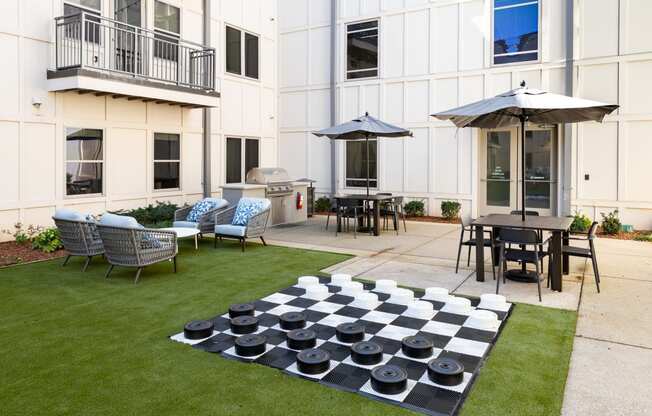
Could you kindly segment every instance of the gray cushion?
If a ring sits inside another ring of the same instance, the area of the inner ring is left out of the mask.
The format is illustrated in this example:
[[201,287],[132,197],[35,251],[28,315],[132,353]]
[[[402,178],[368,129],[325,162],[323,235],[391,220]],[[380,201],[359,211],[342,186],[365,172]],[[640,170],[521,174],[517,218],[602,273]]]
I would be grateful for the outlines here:
[[116,215],[109,213],[103,214],[98,224],[108,226],[114,227],[129,228],[145,228],[137,222],[135,218],[127,216]]
[[215,234],[230,236],[237,237],[245,237],[246,228],[245,226],[241,226],[228,224],[221,224],[215,226]]
[[189,221],[174,221],[173,223],[173,227],[178,228],[192,228],[197,229],[199,225],[198,223]]
[[54,218],[57,219],[72,221],[86,221],[88,215],[79,213],[79,212],[70,209],[64,208],[60,208],[55,211]]

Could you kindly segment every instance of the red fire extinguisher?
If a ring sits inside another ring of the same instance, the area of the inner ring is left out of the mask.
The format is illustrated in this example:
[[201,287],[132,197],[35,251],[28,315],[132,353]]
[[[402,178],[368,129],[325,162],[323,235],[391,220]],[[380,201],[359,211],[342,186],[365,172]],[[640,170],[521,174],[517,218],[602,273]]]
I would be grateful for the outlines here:
[[303,209],[303,197],[302,193],[298,192],[297,191],[296,198],[296,209],[301,210],[299,209]]

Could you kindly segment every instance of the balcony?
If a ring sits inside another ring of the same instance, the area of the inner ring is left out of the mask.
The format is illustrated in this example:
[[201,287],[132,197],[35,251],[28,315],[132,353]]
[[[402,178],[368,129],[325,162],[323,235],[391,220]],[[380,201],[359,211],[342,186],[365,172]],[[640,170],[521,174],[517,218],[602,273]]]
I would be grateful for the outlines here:
[[215,88],[215,49],[181,39],[171,34],[148,30],[85,12],[55,18],[55,68],[47,73],[48,91],[75,91],[99,95],[111,95],[115,98],[125,97],[195,108],[216,107],[219,102],[219,93]]

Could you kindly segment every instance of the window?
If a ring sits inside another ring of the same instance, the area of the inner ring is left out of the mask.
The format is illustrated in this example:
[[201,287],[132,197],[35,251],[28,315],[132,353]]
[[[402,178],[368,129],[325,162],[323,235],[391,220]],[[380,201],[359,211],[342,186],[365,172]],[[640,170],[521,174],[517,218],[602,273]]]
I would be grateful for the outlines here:
[[180,188],[180,136],[177,134],[155,133],[154,136],[154,190],[171,189],[176,189]]
[[[238,75],[243,75],[249,78],[259,79],[259,40],[258,36],[227,26],[226,31],[226,72]],[[244,66],[244,75],[242,70]]]
[[493,43],[493,64],[503,64],[538,60],[539,28],[539,5],[538,0],[494,0]]
[[239,183],[244,182],[246,175],[248,171],[259,166],[259,140],[255,139],[227,138],[226,180],[226,183]]
[[346,141],[346,187],[362,187],[366,188],[367,184],[367,160],[369,160],[369,185],[372,189],[377,187],[377,140],[369,140],[369,158],[367,158],[367,150],[366,141],[362,140],[356,141]]
[[103,193],[103,131],[98,129],[67,128],[66,131],[66,160],[65,164],[66,174],[66,195],[70,196],[74,195],[99,194]]
[[142,22],[142,0],[115,0],[115,7],[114,16],[115,20],[128,24],[133,26],[140,27]]
[[180,30],[180,9],[157,0],[155,2],[155,13],[154,26],[155,28],[154,57],[178,62],[178,54]]
[[[82,12],[87,12],[84,31],[85,30],[84,38],[86,42],[100,43],[100,19],[92,16],[101,16],[101,0],[68,0],[64,5],[64,16],[76,15]],[[67,25],[65,31],[65,36],[69,38],[80,39],[79,27],[75,27],[75,25]]]
[[347,79],[354,79],[374,77],[378,77],[378,20],[347,25]]

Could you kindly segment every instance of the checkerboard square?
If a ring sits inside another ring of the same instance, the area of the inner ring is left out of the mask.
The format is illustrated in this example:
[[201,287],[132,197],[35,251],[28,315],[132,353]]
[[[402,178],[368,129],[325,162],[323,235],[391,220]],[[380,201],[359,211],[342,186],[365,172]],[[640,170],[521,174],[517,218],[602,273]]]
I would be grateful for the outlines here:
[[443,335],[451,337],[455,335],[461,328],[461,326],[447,323],[443,322],[434,321],[430,321],[425,325],[421,329],[421,331],[430,333],[435,334]]
[[268,296],[262,299],[264,301],[281,305],[286,303],[296,298],[298,296],[284,294],[282,293],[275,293],[273,294]]
[[395,320],[399,315],[385,312],[381,312],[376,310],[377,311],[371,311],[361,317],[363,320],[375,322],[382,324],[389,324]]
[[417,383],[408,396],[405,398],[404,403],[418,408],[425,409],[430,412],[436,414],[454,414],[455,411],[461,398],[461,394],[448,390],[440,389],[437,387],[421,383]]
[[424,327],[429,321],[410,317],[402,316],[398,316],[391,324],[391,325],[414,329],[418,330]]
[[395,355],[395,357],[420,362],[426,364],[430,361],[438,357],[442,350],[438,348],[433,348],[433,352],[431,356],[424,358],[418,358],[410,357],[404,354],[402,350],[399,350]]
[[437,387],[441,389],[453,391],[459,393],[463,393],[466,388],[471,380],[473,374],[466,372],[463,373],[463,379],[461,383],[457,385],[451,386],[441,385],[433,382],[429,377],[426,371],[419,381],[421,383]]
[[227,334],[219,333],[218,334],[199,343],[194,345],[194,349],[195,348],[208,352],[215,353],[219,353],[233,347],[236,339],[236,337]]
[[291,350],[277,347],[272,349],[266,353],[255,360],[256,363],[269,366],[280,369],[284,369],[296,362],[296,356],[298,352]]
[[368,313],[368,311],[363,309],[353,307],[349,306],[346,306],[342,308],[335,312],[335,314],[354,318],[360,318],[363,316]]
[[481,357],[486,353],[489,347],[489,343],[475,341],[461,338],[453,337],[450,342],[446,345],[445,350],[461,353],[468,355],[476,356]]
[[278,293],[294,296],[301,296],[305,294],[305,289],[296,286],[292,286],[290,287],[289,287],[279,291]]
[[357,322],[365,326],[365,332],[369,334],[375,334],[383,328],[384,328],[385,324],[381,324],[381,323],[369,321],[361,319],[357,321]]
[[452,324],[462,326],[468,317],[464,315],[460,315],[439,311],[432,320],[434,321]]
[[377,335],[382,337],[396,340],[400,341],[404,338],[410,336],[416,335],[418,331],[414,329],[400,327],[391,325],[387,325],[376,334]]
[[305,309],[303,312],[308,322],[317,322],[329,315],[327,313],[315,311],[316,310]]
[[365,365],[354,362],[351,356],[347,357],[343,362],[345,364],[371,370],[377,366],[384,365],[392,358],[392,355],[388,354],[383,354],[381,361],[378,363],[369,365]]
[[413,380],[408,379],[406,389],[402,392],[398,394],[394,395],[388,395],[380,393],[374,390],[371,385],[371,381],[369,381],[363,385],[360,389],[361,393],[373,396],[380,397],[384,399],[393,401],[398,402],[403,402],[410,393],[417,383]]
[[376,343],[377,343],[383,347],[383,352],[389,354],[394,354],[401,349],[401,342],[393,339],[386,338],[376,335],[369,340]]
[[265,336],[267,339],[267,343],[273,345],[278,345],[286,341],[286,333],[272,328],[269,328],[260,333],[260,334]]
[[391,365],[395,365],[400,367],[407,371],[409,379],[414,380],[419,380],[424,373],[427,372],[427,365],[428,364],[395,356],[386,364]]
[[403,313],[407,308],[407,306],[388,303],[383,303],[378,308],[377,306],[376,311],[384,312],[399,315]]
[[463,338],[478,341],[490,343],[496,335],[496,333],[491,331],[486,331],[472,328],[468,327],[462,327],[455,336],[459,338]]
[[319,349],[329,352],[331,356],[331,360],[334,360],[340,362],[350,355],[350,346],[329,342],[328,341],[320,345]]
[[318,339],[327,340],[333,337],[336,333],[335,327],[327,326],[316,323],[307,327],[315,332]]
[[220,332],[227,330],[230,328],[230,319],[222,317],[223,316],[218,316],[212,319],[214,326],[214,330]]
[[302,312],[303,308],[287,305],[280,305],[266,312],[269,314],[271,314],[279,316],[285,313],[290,312]]
[[452,337],[439,334],[436,334],[420,331],[416,335],[424,336],[432,341],[434,348],[443,349],[448,343]]
[[338,294],[335,294],[326,299],[327,302],[336,303],[342,305],[346,305],[352,302],[355,299],[352,297]]
[[308,309],[317,311],[329,314],[331,314],[344,307],[340,304],[333,303],[325,301],[323,301],[315,304],[307,308]]
[[296,361],[286,368],[285,371],[299,375],[303,377],[315,380],[320,380],[327,376],[330,372],[338,363],[332,360],[331,359],[329,369],[322,373],[316,374],[309,374],[301,373],[298,368]]
[[265,312],[279,305],[278,304],[278,303],[269,302],[262,300],[258,300],[254,302],[254,304],[255,310],[258,311]]
[[332,314],[333,315],[328,315],[324,318],[317,323],[321,323],[319,324],[335,327],[343,323],[355,322],[357,319],[345,316],[338,315]]
[[262,353],[258,355],[249,357],[240,356],[236,353],[235,348],[235,347],[230,348],[222,352],[222,354],[228,357],[247,362],[251,362],[257,359],[274,348],[272,345],[266,344],[265,348],[265,352]]
[[256,318],[258,318],[259,326],[270,327],[272,327],[279,323],[279,316],[273,314],[267,313],[263,313]]
[[322,379],[322,383],[333,385],[342,388],[346,390],[355,392],[361,388],[370,378],[370,371],[366,369],[359,367],[346,364],[340,363],[326,376]]
[[298,307],[303,308],[308,308],[308,307],[313,305],[318,302],[318,301],[300,297],[299,297],[295,299],[294,299],[287,303],[286,304],[286,305]]
[[449,358],[454,359],[460,362],[464,367],[464,371],[473,373],[478,369],[482,361],[482,357],[473,356],[451,351],[442,351],[438,357],[439,358]]

